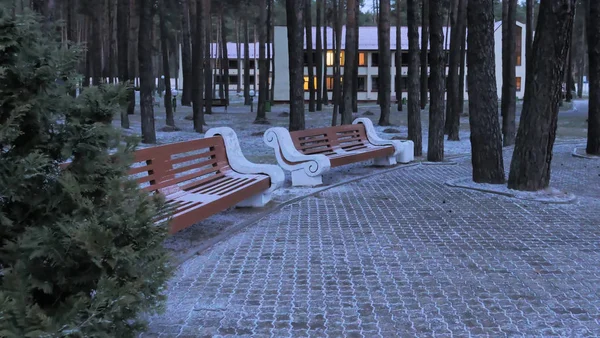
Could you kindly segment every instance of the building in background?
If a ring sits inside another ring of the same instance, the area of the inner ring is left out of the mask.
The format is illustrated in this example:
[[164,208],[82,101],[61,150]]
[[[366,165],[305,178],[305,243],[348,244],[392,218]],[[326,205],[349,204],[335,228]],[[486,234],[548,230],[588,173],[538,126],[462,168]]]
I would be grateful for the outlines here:
[[[359,67],[357,79],[358,83],[358,102],[377,101],[379,84],[378,77],[379,72],[378,65],[379,57],[378,46],[377,27],[371,26],[361,26],[359,30],[359,46],[358,57]],[[289,59],[287,33],[287,27],[277,26],[274,31],[275,72],[274,97],[274,102],[289,102]],[[398,50],[396,43],[396,28],[391,26],[390,35],[392,84],[391,82],[392,101],[396,101],[395,92],[395,76],[401,76],[402,96],[407,98],[408,43],[407,27],[401,27],[401,39],[402,65],[398,68],[395,61],[395,54]],[[517,56],[516,77],[517,97],[522,99],[524,94],[525,74],[525,25],[517,21],[517,29],[516,50]],[[502,35],[501,22],[496,22],[494,27],[496,76],[498,96],[500,100],[502,85]],[[323,57],[327,68],[326,83],[331,100],[333,88],[333,63],[334,59],[333,32],[332,28],[326,28],[328,46],[327,51]],[[443,28],[444,36],[444,49],[448,51],[450,44],[450,28]],[[342,69],[341,73],[343,77],[345,39],[345,27],[343,27],[342,35],[341,60]],[[305,78],[305,99],[308,99],[308,70],[306,66],[304,70]],[[317,29],[313,27],[313,53],[316,48],[315,38]],[[468,90],[465,78],[465,98],[468,99]],[[422,30],[419,26],[419,36]],[[468,74],[468,63],[466,71]],[[312,59],[316,59],[316,54]],[[305,51],[305,60],[307,60]]]

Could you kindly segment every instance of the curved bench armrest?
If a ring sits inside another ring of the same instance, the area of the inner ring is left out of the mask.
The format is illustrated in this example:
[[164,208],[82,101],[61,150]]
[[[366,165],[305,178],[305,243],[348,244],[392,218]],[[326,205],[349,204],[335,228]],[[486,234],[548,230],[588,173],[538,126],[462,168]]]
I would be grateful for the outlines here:
[[400,155],[404,151],[408,151],[409,147],[412,151],[412,141],[388,140],[381,138],[377,133],[375,129],[371,120],[367,118],[358,118],[353,121],[353,124],[363,124],[368,139],[370,143],[376,146],[394,146],[395,150],[394,156]]
[[282,186],[285,180],[285,174],[282,169],[275,165],[263,164],[255,164],[246,159],[241,149],[238,138],[234,130],[228,127],[220,127],[216,128],[211,128],[206,132],[205,137],[221,136],[224,142],[228,161],[231,168],[235,171],[242,174],[267,174],[270,178],[271,185],[268,191],[271,192]]
[[330,169],[330,160],[324,154],[315,154],[309,155],[303,154],[296,149],[293,142],[290,134],[287,129],[280,127],[274,127],[267,130],[264,135],[264,141],[267,145],[275,150],[275,154],[279,165],[283,168],[290,171],[304,170],[307,175],[312,177],[319,176],[324,172]]

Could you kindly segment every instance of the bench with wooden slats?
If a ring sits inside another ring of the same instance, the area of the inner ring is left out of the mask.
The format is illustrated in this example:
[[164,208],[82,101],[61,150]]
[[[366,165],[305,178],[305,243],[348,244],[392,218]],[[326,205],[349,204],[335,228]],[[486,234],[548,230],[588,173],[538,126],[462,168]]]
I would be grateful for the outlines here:
[[136,151],[133,165],[129,172],[145,190],[151,193],[160,193],[165,196],[170,214],[169,230],[172,234],[233,206],[246,207],[262,207],[270,201],[272,192],[283,184],[285,177],[283,171],[275,165],[255,164],[248,161],[243,155],[235,132],[231,128],[224,127],[209,129],[204,138],[143,149]]
[[264,135],[264,142],[274,149],[279,165],[283,168],[292,172],[292,186],[312,186],[322,184],[322,174],[331,168],[374,159],[375,165],[382,166],[394,165],[398,162],[407,163],[414,160],[414,146],[412,141],[385,140],[377,136],[376,131],[370,119],[360,118],[354,121],[352,125],[347,125],[291,132],[281,127],[270,128]]

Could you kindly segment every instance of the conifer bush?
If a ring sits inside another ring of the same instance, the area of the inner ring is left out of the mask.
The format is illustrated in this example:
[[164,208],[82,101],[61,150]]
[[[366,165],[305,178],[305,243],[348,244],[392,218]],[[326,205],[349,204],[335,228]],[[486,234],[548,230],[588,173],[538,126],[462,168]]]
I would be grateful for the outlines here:
[[160,309],[164,298],[163,292],[170,273],[167,253],[161,244],[167,232],[166,226],[153,224],[153,217],[164,209],[161,201],[147,195],[126,175],[137,141],[124,138],[111,124],[113,114],[118,113],[126,91],[113,85],[86,89],[75,99],[71,94],[81,49],[74,45],[67,47],[56,39],[56,29],[51,29],[32,13],[15,17],[0,4],[0,337],[129,337],[145,327],[143,317]]

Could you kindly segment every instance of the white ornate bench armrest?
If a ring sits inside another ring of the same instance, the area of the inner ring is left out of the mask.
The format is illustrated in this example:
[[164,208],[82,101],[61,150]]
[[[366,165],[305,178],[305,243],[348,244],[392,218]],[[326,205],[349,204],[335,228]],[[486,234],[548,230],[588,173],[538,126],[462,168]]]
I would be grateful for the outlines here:
[[352,122],[354,124],[362,124],[365,128],[366,134],[368,139],[371,144],[378,146],[394,146],[395,150],[394,156],[395,155],[403,158],[399,162],[406,163],[414,160],[414,144],[411,140],[406,141],[398,140],[387,140],[378,136],[376,131],[371,120],[367,118],[358,118]]
[[285,174],[282,169],[275,165],[263,164],[255,164],[246,159],[241,149],[238,138],[234,130],[228,127],[219,127],[217,128],[211,128],[206,132],[205,137],[221,136],[224,142],[228,161],[232,169],[237,172],[243,174],[265,174],[270,177],[271,185],[268,192],[272,192],[283,185],[285,178]]
[[300,153],[295,147],[290,134],[287,129],[280,127],[274,127],[267,130],[264,135],[264,141],[267,145],[275,150],[275,154],[278,162],[281,167],[289,171],[304,170],[307,176],[315,177],[320,175],[330,169],[330,161],[325,155],[319,154],[308,155]]

